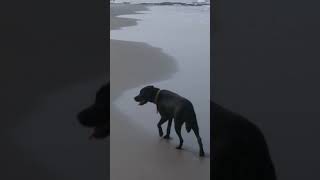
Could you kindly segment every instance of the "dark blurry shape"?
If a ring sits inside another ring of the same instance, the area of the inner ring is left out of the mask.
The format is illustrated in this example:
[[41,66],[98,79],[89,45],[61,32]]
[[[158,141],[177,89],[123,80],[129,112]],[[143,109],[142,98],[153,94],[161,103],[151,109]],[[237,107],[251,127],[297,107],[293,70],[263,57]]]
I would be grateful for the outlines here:
[[181,133],[182,124],[186,123],[186,129],[188,133],[193,130],[198,142],[200,150],[199,153],[200,157],[205,155],[204,151],[201,138],[199,134],[199,129],[196,117],[193,106],[191,102],[185,98],[173,92],[166,90],[161,90],[153,86],[145,86],[140,92],[134,99],[140,104],[138,105],[143,105],[149,102],[156,103],[157,109],[161,116],[161,118],[158,124],[159,134],[162,138],[163,132],[161,126],[164,123],[168,121],[167,133],[164,137],[165,139],[169,139],[170,131],[171,127],[172,119],[174,119],[174,125],[176,133],[179,137],[180,143],[177,149],[182,149],[183,139]]
[[102,86],[99,90],[96,95],[96,98],[94,104],[81,111],[78,115],[79,122],[84,126],[89,127],[94,129],[94,131],[90,138],[101,139],[106,137],[110,135],[110,105],[109,107],[110,98],[109,93],[110,95],[110,85],[109,83],[107,84]]
[[260,130],[253,124],[243,117],[227,110],[224,108],[212,102],[211,103],[211,122],[213,123],[211,131],[213,134],[213,169],[213,179],[220,180],[276,180],[276,176],[275,171],[264,136]]

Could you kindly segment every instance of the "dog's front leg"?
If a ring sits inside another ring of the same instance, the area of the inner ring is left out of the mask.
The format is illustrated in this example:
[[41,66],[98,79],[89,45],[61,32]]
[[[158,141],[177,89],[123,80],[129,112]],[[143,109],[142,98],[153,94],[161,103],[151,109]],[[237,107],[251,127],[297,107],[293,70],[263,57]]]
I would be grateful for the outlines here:
[[172,119],[169,119],[168,122],[167,128],[167,132],[165,136],[163,137],[166,139],[170,139],[170,134],[172,122]]
[[159,130],[159,136],[162,137],[163,135],[163,131],[161,125],[167,121],[165,118],[161,118],[157,125],[157,126]]

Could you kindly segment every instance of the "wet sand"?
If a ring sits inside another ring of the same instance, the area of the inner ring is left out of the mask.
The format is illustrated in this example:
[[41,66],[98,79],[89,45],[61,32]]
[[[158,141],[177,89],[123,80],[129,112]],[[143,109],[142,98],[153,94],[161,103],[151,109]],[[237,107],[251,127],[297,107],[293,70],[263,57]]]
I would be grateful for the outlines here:
[[[114,101],[127,90],[138,87],[142,85],[168,79],[176,72],[178,68],[174,59],[166,54],[162,49],[151,46],[145,43],[112,40],[110,41],[111,61],[111,71],[110,75],[111,87],[111,135],[110,142],[112,145],[110,148],[111,180],[122,179],[131,179],[135,180],[148,179],[160,180],[161,179],[209,179],[209,173],[210,165],[209,158],[199,158],[198,153],[187,149],[180,151],[175,149],[176,143],[159,138],[156,132],[152,134],[148,133],[140,126],[135,123],[119,109],[115,106]],[[111,14],[111,20],[115,15],[135,13],[139,10],[142,11],[146,10],[144,6],[122,5],[110,6],[118,14]],[[126,22],[130,25],[134,25],[137,20],[126,18],[121,22]],[[156,128],[157,119],[149,119],[154,122]],[[115,28],[111,27],[111,29],[119,29],[120,25]],[[128,101],[134,101],[132,96]],[[173,131],[171,136],[175,137]],[[121,25],[125,27],[125,23]]]

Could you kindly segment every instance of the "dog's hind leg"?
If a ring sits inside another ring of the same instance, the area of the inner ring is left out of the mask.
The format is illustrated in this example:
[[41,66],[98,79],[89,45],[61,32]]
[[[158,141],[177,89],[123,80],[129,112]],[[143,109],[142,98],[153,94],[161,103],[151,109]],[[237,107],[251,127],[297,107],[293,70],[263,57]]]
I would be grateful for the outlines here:
[[170,139],[170,134],[172,122],[172,119],[169,119],[168,122],[167,128],[167,132],[165,136],[163,137],[166,139]]
[[181,135],[181,130],[182,124],[175,124],[175,130],[179,138],[180,143],[178,144],[180,145],[175,148],[177,149],[182,149],[183,141],[183,139]]
[[167,121],[167,119],[163,118],[161,118],[157,125],[159,132],[159,136],[162,137],[163,135],[163,131],[161,125]]
[[205,152],[204,154],[203,146],[201,138],[199,134],[199,129],[197,128],[193,128],[193,130],[197,139],[199,146],[200,150],[199,154],[200,156],[204,156]]

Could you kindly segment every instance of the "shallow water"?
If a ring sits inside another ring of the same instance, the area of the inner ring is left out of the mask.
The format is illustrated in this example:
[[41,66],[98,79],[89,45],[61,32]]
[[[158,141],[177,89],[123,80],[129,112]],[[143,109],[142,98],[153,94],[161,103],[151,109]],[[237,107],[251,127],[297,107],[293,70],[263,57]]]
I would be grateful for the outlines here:
[[[162,89],[166,89],[174,91],[187,98],[193,103],[196,113],[205,150],[208,154],[210,151],[210,114],[209,110],[210,88],[210,23],[210,11],[205,7],[154,6],[150,7],[150,11],[145,11],[140,14],[119,16],[121,17],[139,19],[137,26],[125,27],[119,30],[111,31],[110,35],[111,39],[146,43],[154,47],[159,48],[174,59],[178,69],[176,73],[169,79],[151,83],[153,85]],[[153,134],[157,133],[156,125],[160,117],[156,112],[155,105],[149,103],[144,106],[139,106],[134,102],[133,97],[138,94],[140,89],[148,84],[141,84],[140,87],[126,90],[123,94],[114,101],[114,105],[134,123],[145,130],[146,133]],[[196,151],[198,150],[198,145],[193,133],[187,134],[183,127],[184,146],[189,149]],[[141,63],[141,71],[145,71],[147,76],[152,74],[152,69],[158,67],[145,67]],[[171,135],[175,143],[177,143],[177,137],[173,129]],[[111,72],[111,84],[112,82],[112,70]],[[130,75],[135,77],[135,74]],[[166,124],[163,127],[165,130]]]
[[206,0],[113,0],[110,2],[119,3],[125,2],[136,3],[153,3],[168,2],[178,2],[187,3],[202,2],[210,2],[210,0],[204,1]]

